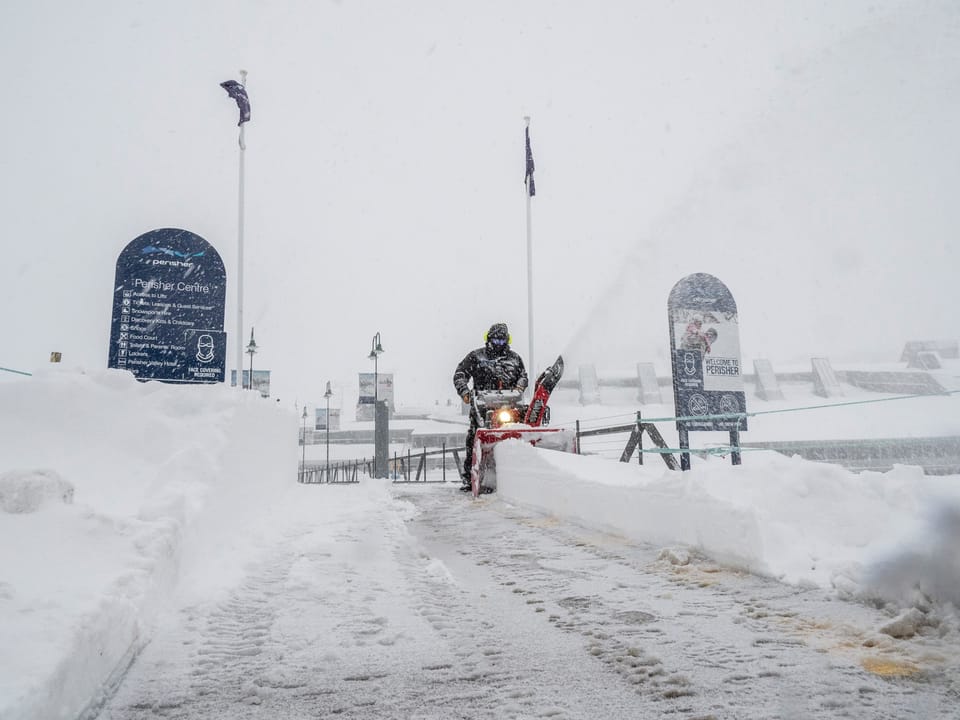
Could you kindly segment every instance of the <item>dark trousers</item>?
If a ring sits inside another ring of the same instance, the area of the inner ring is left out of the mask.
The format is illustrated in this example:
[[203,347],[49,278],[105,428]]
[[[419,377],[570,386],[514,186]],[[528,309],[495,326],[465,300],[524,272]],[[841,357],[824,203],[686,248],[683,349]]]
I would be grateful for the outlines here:
[[463,476],[469,477],[471,465],[472,467],[474,440],[478,426],[474,414],[471,415],[466,437],[465,458],[464,463]]

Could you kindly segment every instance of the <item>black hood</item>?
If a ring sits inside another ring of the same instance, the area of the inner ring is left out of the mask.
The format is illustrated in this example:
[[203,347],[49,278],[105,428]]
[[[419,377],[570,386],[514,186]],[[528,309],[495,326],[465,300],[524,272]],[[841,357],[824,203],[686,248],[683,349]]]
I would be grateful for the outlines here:
[[[489,355],[498,356],[506,353],[509,348],[509,332],[506,324],[502,323],[495,323],[489,329],[486,336],[486,349]],[[507,342],[500,344],[494,344],[491,340],[502,340]]]

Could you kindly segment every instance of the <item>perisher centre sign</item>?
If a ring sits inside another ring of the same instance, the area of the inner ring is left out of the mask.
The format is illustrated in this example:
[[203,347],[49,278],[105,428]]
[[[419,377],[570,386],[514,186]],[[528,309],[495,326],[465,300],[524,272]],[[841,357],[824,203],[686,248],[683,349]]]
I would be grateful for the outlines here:
[[719,279],[706,273],[696,273],[683,278],[672,288],[668,301],[668,309],[673,370],[673,380],[676,415],[686,419],[677,421],[678,429],[699,430],[747,430],[746,416],[722,418],[712,416],[747,412],[741,364],[737,306],[731,293]]
[[193,383],[223,382],[225,372],[226,334],[223,330],[226,284],[224,264],[216,250],[203,238],[186,230],[167,228],[150,231],[131,241],[119,255],[116,267],[108,367],[128,370],[141,380]]

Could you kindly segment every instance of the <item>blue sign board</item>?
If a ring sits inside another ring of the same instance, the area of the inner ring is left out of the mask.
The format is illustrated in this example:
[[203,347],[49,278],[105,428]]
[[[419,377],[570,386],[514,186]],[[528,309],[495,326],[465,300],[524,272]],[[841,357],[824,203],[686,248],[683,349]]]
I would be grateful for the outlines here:
[[119,255],[116,267],[108,367],[130,370],[139,380],[191,383],[224,382],[226,353],[226,334],[223,329],[226,287],[226,277],[224,265],[217,251],[203,238],[186,230],[167,228],[150,231],[131,241]]
[[731,293],[721,281],[709,274],[698,273],[687,276],[676,284],[669,295],[668,306],[675,406],[678,430],[722,430],[741,431],[747,429],[747,418],[742,415],[731,417],[714,417],[720,415],[734,415],[746,412],[740,352],[737,306]]

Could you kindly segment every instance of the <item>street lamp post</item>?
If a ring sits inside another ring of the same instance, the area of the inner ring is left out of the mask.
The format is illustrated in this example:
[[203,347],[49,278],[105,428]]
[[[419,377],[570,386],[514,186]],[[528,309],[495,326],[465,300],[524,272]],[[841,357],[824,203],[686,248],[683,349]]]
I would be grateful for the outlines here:
[[329,454],[330,410],[330,398],[333,394],[331,388],[330,381],[327,381],[324,396],[326,403],[326,476],[327,482],[330,482],[329,467]]
[[254,330],[252,326],[250,340],[247,346],[246,351],[250,358],[250,363],[248,385],[248,389],[253,389],[253,357],[257,350],[257,344],[254,338]]
[[302,418],[303,423],[302,432],[302,451],[301,472],[305,477],[305,458],[306,436],[306,423],[308,415],[306,404],[303,409]]
[[375,446],[374,465],[374,477],[382,477],[385,473],[385,468],[387,452],[387,442],[380,435],[378,384],[378,355],[384,352],[381,343],[380,333],[378,332],[372,337],[371,349],[368,359],[373,359],[375,368],[374,375],[374,442]]
[[375,364],[374,381],[374,407],[376,408],[378,401],[378,355],[384,352],[381,343],[379,331],[378,333],[372,337],[371,350],[368,359],[373,359]]

